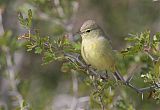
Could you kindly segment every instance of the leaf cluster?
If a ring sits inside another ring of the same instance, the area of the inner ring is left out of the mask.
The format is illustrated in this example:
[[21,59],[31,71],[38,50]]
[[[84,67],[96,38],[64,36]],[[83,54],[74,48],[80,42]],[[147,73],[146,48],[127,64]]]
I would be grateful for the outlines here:
[[[56,39],[52,41],[49,36],[40,36],[39,32],[36,30],[31,29],[32,13],[30,9],[28,12],[28,16],[29,17],[25,18],[20,13],[19,20],[21,24],[21,25],[28,29],[28,32],[23,35],[19,36],[19,39],[26,39],[26,45],[27,51],[31,51],[35,53],[36,54],[42,55],[43,63],[43,64],[47,64],[51,62],[56,60],[63,61],[63,70],[65,71],[69,69],[74,69],[78,71],[82,71],[84,72],[86,71],[85,67],[82,68],[79,64],[79,59],[75,58],[71,59],[67,60],[69,59],[64,55],[68,54],[80,54],[80,43],[74,42],[71,41],[67,35],[65,35]],[[122,50],[120,54],[125,58],[123,59],[132,59],[132,63],[135,62],[140,62],[142,66],[140,73],[141,73],[141,77],[146,85],[152,85],[158,82],[159,84],[160,72],[159,48],[160,40],[160,33],[158,33],[152,36],[151,35],[150,31],[146,31],[139,34],[131,34],[131,36],[130,37],[126,37],[125,39],[129,45],[126,49]],[[101,77],[97,77],[95,81],[92,81],[97,84],[88,83],[92,86],[96,88],[92,95],[96,101],[97,101],[101,104],[102,103],[108,103],[113,99],[109,96],[111,98],[110,101],[106,99],[109,99],[107,95],[106,96],[107,90],[108,89],[103,89],[111,86],[110,83],[103,83],[102,79],[98,79]],[[155,90],[154,94],[152,96],[154,99],[159,100],[160,98],[159,92],[160,93],[158,88],[153,89]],[[120,100],[118,105],[117,106],[123,110],[126,106],[125,102],[122,100]],[[132,106],[128,105],[127,107],[128,107],[132,110]],[[131,60],[126,60],[129,65],[130,61]],[[103,97],[101,102],[100,98]],[[77,61],[74,60],[76,59]]]

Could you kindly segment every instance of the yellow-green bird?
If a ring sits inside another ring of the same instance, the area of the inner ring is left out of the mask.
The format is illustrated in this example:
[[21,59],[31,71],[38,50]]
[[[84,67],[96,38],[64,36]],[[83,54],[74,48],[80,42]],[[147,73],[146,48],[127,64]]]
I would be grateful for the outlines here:
[[[82,38],[81,53],[84,60],[88,65],[90,65],[98,70],[105,70],[109,71],[113,73],[116,73],[116,59],[114,51],[113,51],[110,43],[108,38],[107,37],[104,33],[102,29],[98,26],[94,20],[88,20],[84,22],[80,29],[80,33]],[[116,74],[116,75],[118,78],[116,79],[122,80],[124,79],[120,76]]]

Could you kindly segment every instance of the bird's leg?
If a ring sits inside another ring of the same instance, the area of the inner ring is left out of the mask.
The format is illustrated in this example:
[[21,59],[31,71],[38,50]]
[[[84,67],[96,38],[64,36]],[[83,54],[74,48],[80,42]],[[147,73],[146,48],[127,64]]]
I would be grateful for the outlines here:
[[86,65],[85,69],[87,70],[92,66],[90,64],[86,64]]
[[[85,64],[87,63],[83,62],[83,67],[85,70],[89,70],[89,67],[92,65],[88,64]],[[79,53],[76,57],[76,61],[82,65],[80,58],[80,57]]]
[[105,73],[106,74],[100,74],[100,76],[99,76],[102,80],[107,81],[108,78],[109,80],[109,76],[106,70]]
[[109,76],[107,70],[105,73],[105,76],[108,80]]
[[92,68],[89,68],[92,66],[89,64],[84,63],[86,62],[81,62],[79,53],[77,56],[76,54],[76,60],[81,66],[82,64],[82,69],[85,69],[89,75],[90,74],[92,73],[92,76],[97,76],[103,80],[107,81],[105,80],[108,79],[108,75],[106,70],[106,75],[104,76],[101,75],[96,72],[96,69]]

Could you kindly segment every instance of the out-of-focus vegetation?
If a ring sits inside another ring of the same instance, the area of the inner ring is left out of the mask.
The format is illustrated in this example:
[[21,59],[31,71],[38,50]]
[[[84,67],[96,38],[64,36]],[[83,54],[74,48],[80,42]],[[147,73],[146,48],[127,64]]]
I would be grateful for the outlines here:
[[[108,110],[135,110],[146,109],[144,110],[159,109],[159,90],[157,86],[153,92],[138,93],[127,86],[125,86],[119,82],[117,82],[113,79],[106,82],[102,80],[99,76],[89,76],[84,68],[79,65],[74,58],[69,62],[66,57],[66,53],[74,53],[75,56],[80,53],[80,39],[78,35],[74,35],[79,29],[84,20],[93,19],[97,21],[97,22],[110,37],[114,48],[119,49],[119,70],[126,78],[134,73],[134,76],[131,82],[139,88],[151,86],[158,82],[159,82],[159,33],[154,33],[159,31],[160,3],[159,1],[148,0],[121,0],[117,1],[109,0],[92,0],[80,1],[72,0],[68,1],[64,0],[0,0],[0,7],[1,20],[0,29],[0,109],[5,110],[31,110],[62,110],[91,109],[101,109],[104,107]],[[124,39],[126,36],[126,42]]]

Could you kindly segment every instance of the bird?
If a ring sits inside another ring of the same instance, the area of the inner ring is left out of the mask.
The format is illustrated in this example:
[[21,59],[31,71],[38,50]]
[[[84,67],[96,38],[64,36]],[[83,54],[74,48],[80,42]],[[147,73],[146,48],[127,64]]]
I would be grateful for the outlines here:
[[118,80],[124,80],[122,76],[117,72],[116,61],[116,57],[115,53],[112,48],[111,43],[108,37],[109,36],[106,36],[104,32],[98,24],[93,20],[88,20],[84,22],[80,29],[80,34],[82,38],[81,49],[81,53],[82,57],[86,63],[87,65],[91,65],[94,68],[98,70],[103,70],[108,71],[114,73]]

